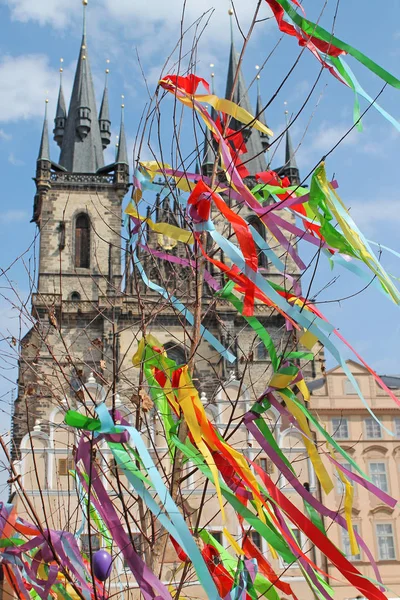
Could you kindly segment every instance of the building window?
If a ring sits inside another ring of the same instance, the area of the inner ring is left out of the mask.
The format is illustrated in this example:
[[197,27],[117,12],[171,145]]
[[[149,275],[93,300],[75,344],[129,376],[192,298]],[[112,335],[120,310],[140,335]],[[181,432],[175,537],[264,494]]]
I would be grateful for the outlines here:
[[349,439],[349,432],[348,421],[346,418],[341,417],[337,418],[332,418],[332,434],[335,439]]
[[[360,561],[361,559],[361,554],[352,555],[351,552],[350,540],[349,536],[348,531],[342,529],[342,545],[343,551],[347,559],[351,561]],[[357,525],[353,525],[354,532],[358,534],[358,527]]]
[[208,533],[213,536],[215,540],[218,544],[223,545],[223,535],[221,530],[217,530],[207,529]]
[[268,458],[264,457],[260,457],[255,460],[255,462],[262,470],[268,474],[269,474],[273,473],[274,469],[274,465],[273,465],[272,461],[268,460]]
[[[345,492],[345,485],[342,481],[338,473],[336,471],[335,475],[336,479],[336,488],[337,492],[341,497]],[[352,471],[352,465],[349,463],[341,463],[345,469],[346,468],[348,471]],[[354,485],[354,494],[356,489]]]
[[257,548],[261,551],[263,550],[262,545],[262,538],[260,534],[257,531],[253,530],[252,530],[249,535],[249,536],[251,540]]
[[[253,227],[255,231],[259,234],[263,241],[266,239],[265,228],[262,222],[257,218],[250,218],[249,221],[249,225]],[[258,264],[259,268],[264,269],[268,269],[268,261],[266,256],[260,247],[256,242],[255,246],[258,257]]]
[[81,294],[80,296],[79,292],[72,292],[70,297],[71,301],[77,302],[81,300]]
[[353,384],[350,380],[346,379],[344,383],[344,394],[347,395],[356,395],[357,393],[357,392]]
[[365,419],[365,425],[366,437],[369,439],[381,439],[382,437],[382,433],[380,424],[373,418],[369,418]]
[[370,473],[370,477],[373,484],[383,491],[387,493],[389,492],[388,486],[388,482],[386,470],[386,464],[383,462],[370,462],[369,467]]
[[57,462],[57,472],[58,476],[60,476],[64,477],[69,475],[69,471],[71,470],[75,470],[75,461],[72,456],[67,458],[59,458]]
[[394,424],[395,434],[397,438],[400,438],[400,417],[395,417],[394,420]]
[[376,531],[378,550],[378,554],[379,560],[396,560],[393,528],[392,524],[388,523],[376,523]]
[[268,357],[268,353],[267,349],[263,343],[259,343],[256,348],[256,353],[258,361],[259,360],[266,360]]
[[[141,557],[145,556],[144,555],[144,542],[142,534],[138,532],[132,534],[133,541],[133,545],[135,552]],[[123,563],[123,569],[126,571],[130,571],[130,567],[127,561],[124,556]]]
[[83,534],[80,536],[81,544],[81,549],[84,554],[89,555],[91,550],[92,554],[100,549],[100,536],[96,534]]
[[75,267],[80,268],[89,268],[90,264],[90,221],[87,214],[82,213],[77,217],[75,225]]
[[[291,528],[291,532],[296,541],[299,548],[303,547],[302,546],[301,534],[300,530],[296,528]],[[283,566],[284,568],[291,567],[296,567],[297,565],[297,561],[292,563],[288,563],[285,561],[281,561],[283,562]],[[293,553],[293,555],[297,553],[291,549]]]

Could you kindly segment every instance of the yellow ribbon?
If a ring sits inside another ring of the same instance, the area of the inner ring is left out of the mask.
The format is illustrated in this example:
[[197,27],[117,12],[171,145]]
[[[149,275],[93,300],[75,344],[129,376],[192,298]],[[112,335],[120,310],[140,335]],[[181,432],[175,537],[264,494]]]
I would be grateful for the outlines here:
[[192,233],[188,231],[167,223],[155,223],[149,218],[141,216],[131,202],[125,210],[125,213],[138,219],[143,223],[146,223],[151,229],[157,233],[162,234],[174,240],[182,242],[188,244],[194,244],[194,239]]
[[[316,176],[320,186],[324,193],[326,203],[340,226],[345,238],[358,253],[361,259],[377,277],[385,290],[391,297],[396,304],[400,304],[400,296],[399,292],[390,279],[386,272],[374,256],[370,252],[364,243],[358,231],[356,226],[342,201],[331,184],[327,180],[324,163],[321,163],[320,167],[317,169]],[[342,211],[346,214],[344,218]]]
[[[340,469],[339,467],[335,467],[340,479],[345,487],[345,496],[344,505],[345,519],[347,524],[351,553],[353,556],[359,554],[360,550],[355,536],[354,529],[352,521],[352,511],[354,495],[354,488],[352,484]],[[329,450],[333,458],[335,459],[335,455],[333,449],[329,447]]]
[[[197,110],[195,105],[195,101],[211,105],[216,110],[225,113],[242,123],[250,126],[269,136],[273,136],[273,132],[261,122],[253,117],[248,111],[229,100],[220,98],[214,94],[196,95],[191,95],[181,90],[179,90],[182,95],[176,95],[177,99],[187,106],[194,108]],[[168,80],[159,80],[160,84],[164,83],[168,84],[172,83]]]
[[289,411],[296,419],[305,435],[302,436],[304,444],[311,461],[316,474],[326,494],[329,494],[332,490],[334,486],[332,481],[312,440],[312,434],[306,418],[304,414],[288,395],[283,391],[278,392],[284,400]]

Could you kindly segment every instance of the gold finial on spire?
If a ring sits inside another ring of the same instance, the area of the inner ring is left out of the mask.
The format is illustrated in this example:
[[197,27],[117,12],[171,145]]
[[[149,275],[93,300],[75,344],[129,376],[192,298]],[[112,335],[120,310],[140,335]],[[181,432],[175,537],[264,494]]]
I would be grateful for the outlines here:
[[63,71],[63,65],[64,59],[62,58],[60,58],[60,68],[59,70],[61,74]]
[[110,59],[107,59],[106,61],[107,67],[105,71],[106,75],[108,75],[110,71],[109,66],[108,66],[110,63]]
[[87,10],[88,0],[82,0],[83,10],[83,36],[85,39],[86,35],[86,14]]
[[125,96],[123,95],[121,95],[122,102],[121,107],[123,110],[125,107],[124,100]]
[[[261,74],[257,73],[256,78],[259,82],[261,76],[259,75]],[[255,68],[257,71],[261,68],[259,67],[261,66],[257,65],[256,64]]]
[[230,7],[228,11],[228,15],[231,16],[235,15],[234,14],[234,11],[232,7]]

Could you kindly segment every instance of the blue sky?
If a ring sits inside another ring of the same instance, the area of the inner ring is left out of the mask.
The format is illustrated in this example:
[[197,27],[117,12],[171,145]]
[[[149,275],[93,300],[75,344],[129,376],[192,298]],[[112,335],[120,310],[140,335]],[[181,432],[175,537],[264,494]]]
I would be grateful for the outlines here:
[[[18,256],[25,255],[6,274],[23,299],[29,291],[28,269],[33,266],[35,226],[30,222],[35,189],[33,179],[43,117],[44,99],[48,95],[51,130],[58,90],[60,56],[64,59],[64,87],[68,97],[78,54],[81,34],[82,8],[79,0],[0,0],[1,46],[0,67],[0,165],[2,186],[0,208],[0,267],[5,270]],[[141,114],[148,99],[138,62],[138,55],[150,89],[154,89],[162,68],[179,37],[182,0],[89,0],[88,21],[88,46],[99,106],[107,58],[111,71],[109,83],[114,142],[118,131],[121,94],[125,96],[127,136],[131,153]],[[364,120],[364,132],[352,133],[327,160],[327,172],[338,180],[340,195],[367,236],[399,251],[400,204],[397,191],[399,135],[377,112],[370,110]],[[382,373],[400,373],[398,308],[372,288],[352,299],[320,305],[323,311],[375,369]],[[295,146],[302,142],[295,155],[304,176],[352,125],[353,94],[326,72],[319,81],[312,98],[291,130]],[[340,3],[335,34],[362,50],[396,75],[400,76],[399,60],[400,52],[399,4],[394,0],[386,1],[384,15],[357,0]],[[230,36],[227,0],[188,0],[185,21],[188,26],[205,11],[215,8],[205,16],[211,20],[198,46],[197,73],[207,79],[211,70],[215,71],[216,92],[224,94]],[[284,101],[290,113],[295,113],[303,103],[319,71],[319,64],[308,52],[303,54],[293,73],[268,109],[267,122],[277,135],[284,127]],[[264,100],[268,101],[300,52],[295,40],[286,37],[279,44],[262,72],[261,89]],[[273,20],[265,20],[256,27],[244,61],[245,77],[249,83],[256,74],[255,65],[261,65],[281,37]],[[337,274],[338,280],[318,299],[332,301],[357,292],[364,285],[339,269],[332,274],[326,262],[322,261],[313,288],[314,294]],[[0,303],[0,334],[18,333],[18,314],[2,297]],[[382,83],[349,58],[349,63],[366,89],[374,96]],[[400,120],[400,90],[386,89],[379,100],[387,110]],[[3,359],[0,365],[0,396],[10,391],[16,378],[12,365]],[[248,26],[255,0],[238,0],[236,7],[243,27]],[[317,19],[324,2],[320,0],[304,0],[308,18]],[[384,254],[383,261],[390,273],[400,278],[400,259]],[[330,2],[321,19],[322,26],[330,27],[336,2]],[[9,290],[10,284],[2,277],[0,285],[2,295],[18,303]],[[8,412],[7,395],[0,398],[0,411]],[[274,166],[282,163],[282,148],[278,148]],[[53,142],[51,151],[53,160],[58,161],[57,147]],[[185,48],[191,45],[193,27],[189,32]],[[239,50],[241,36],[236,30],[235,39]],[[255,103],[256,90],[254,85],[249,91]],[[192,140],[188,136],[184,144],[189,150]],[[262,17],[270,15],[263,5]],[[113,148],[107,151],[112,161]]]

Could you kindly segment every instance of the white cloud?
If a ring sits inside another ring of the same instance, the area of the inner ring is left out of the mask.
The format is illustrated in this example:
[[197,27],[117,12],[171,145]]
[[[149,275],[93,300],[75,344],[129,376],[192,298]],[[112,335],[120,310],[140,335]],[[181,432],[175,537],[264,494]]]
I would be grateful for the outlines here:
[[0,129],[0,140],[6,141],[10,141],[12,139],[12,135],[11,134],[7,134],[3,129]]
[[[58,92],[59,71],[51,67],[47,56],[40,54],[28,54],[17,56],[5,56],[0,61],[0,85],[2,91],[0,95],[0,122],[13,122],[25,119],[43,117],[46,95],[49,99],[49,117],[55,110]],[[67,94],[71,86],[72,75],[75,64],[64,69],[64,89]],[[0,139],[11,139],[4,131],[0,129]]]
[[[351,126],[342,124],[332,125],[327,122],[322,122],[317,131],[313,136],[313,140],[311,146],[312,150],[324,153],[328,152],[332,147],[336,145],[341,138],[350,130]],[[360,134],[354,129],[342,140],[341,145],[351,146],[360,142]]]
[[23,210],[11,209],[0,213],[0,224],[6,224],[18,222],[26,220],[29,216],[27,212]]
[[378,198],[372,202],[370,201],[357,201],[351,204],[351,208],[350,213],[356,224],[364,233],[369,234],[382,227],[382,223],[385,223],[385,228],[392,227],[398,229],[400,222],[400,212],[398,209],[399,199],[383,199]]
[[41,25],[45,25],[49,24],[56,28],[64,28],[69,23],[72,16],[76,9],[75,3],[73,3],[68,0],[3,0],[3,3],[9,6],[12,19],[24,22],[32,20],[37,22]]
[[8,157],[8,162],[12,165],[16,167],[24,166],[25,165],[24,161],[21,160],[16,157],[15,156],[13,152],[11,152]]
[[44,100],[48,91],[55,101],[56,90],[54,85],[57,80],[57,71],[50,68],[48,56],[40,55],[22,55],[17,57],[5,56],[0,63],[0,82],[2,90],[0,97],[0,121],[8,122],[40,116],[44,114]]

